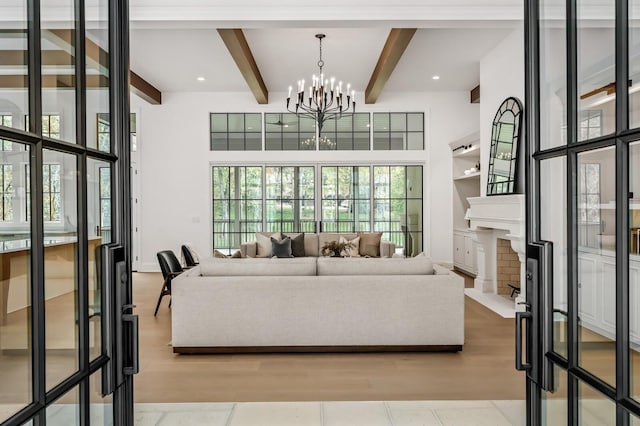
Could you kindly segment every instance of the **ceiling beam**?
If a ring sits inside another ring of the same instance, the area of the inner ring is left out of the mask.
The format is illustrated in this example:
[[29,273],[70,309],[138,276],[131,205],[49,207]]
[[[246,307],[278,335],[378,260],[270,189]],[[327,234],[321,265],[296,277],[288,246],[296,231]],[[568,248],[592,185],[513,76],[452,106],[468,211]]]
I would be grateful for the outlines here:
[[411,40],[417,29],[415,28],[393,28],[390,32],[370,79],[365,92],[365,104],[372,104],[376,102],[383,89]]
[[[43,89],[58,88],[67,88],[71,89],[75,88],[75,77],[72,75],[43,75],[42,80],[42,85]],[[0,75],[0,89],[22,89],[28,87],[28,76],[24,75]],[[88,75],[86,78],[87,88],[91,89],[98,88],[109,88],[109,79],[102,75]]]
[[259,104],[268,104],[268,91],[262,77],[249,46],[243,33],[242,29],[219,29],[217,30],[235,62],[246,81]]
[[478,85],[470,91],[470,103],[480,103],[480,85]]
[[[43,50],[41,53],[41,57],[42,65],[47,66],[73,66],[75,62],[73,57],[72,57],[66,52],[59,50]],[[26,67],[28,63],[28,52],[21,50],[0,50],[0,66],[11,66],[18,67],[22,66]]]
[[[132,71],[129,72],[130,90],[137,95],[151,104],[156,105],[161,104],[162,98],[161,91]],[[106,67],[109,62],[109,54],[103,49],[90,39],[86,38],[85,44],[85,48],[88,64],[98,69],[101,74],[108,75],[108,68]],[[66,29],[51,29],[47,30],[43,30],[43,35],[69,54],[71,54],[71,47],[74,42],[74,35],[72,30]]]

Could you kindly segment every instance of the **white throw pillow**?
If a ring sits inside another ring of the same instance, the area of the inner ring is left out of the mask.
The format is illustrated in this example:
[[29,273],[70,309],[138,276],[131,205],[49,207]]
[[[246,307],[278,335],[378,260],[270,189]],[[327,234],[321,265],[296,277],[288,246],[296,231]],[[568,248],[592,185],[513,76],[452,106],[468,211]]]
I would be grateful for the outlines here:
[[280,232],[277,232],[272,234],[268,234],[256,233],[257,249],[256,257],[261,258],[272,257],[272,248],[271,237],[279,241],[283,238]]
[[345,243],[350,242],[352,245],[352,247],[348,247],[344,249],[341,253],[342,256],[349,257],[360,257],[359,251],[360,237],[357,237],[351,240],[348,240],[342,236],[339,237],[339,243]]

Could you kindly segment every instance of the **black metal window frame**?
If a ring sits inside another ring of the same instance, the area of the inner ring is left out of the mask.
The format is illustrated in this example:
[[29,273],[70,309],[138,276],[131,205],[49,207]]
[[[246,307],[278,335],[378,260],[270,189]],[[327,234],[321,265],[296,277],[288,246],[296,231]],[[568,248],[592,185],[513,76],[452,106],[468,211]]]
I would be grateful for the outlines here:
[[[640,128],[629,128],[628,55],[629,6],[627,2],[615,2],[615,110],[615,132],[595,139],[580,140],[580,119],[578,111],[578,37],[577,0],[566,0],[566,18],[567,145],[541,150],[540,136],[540,29],[542,0],[525,0],[525,48],[526,148],[526,209],[527,215],[526,238],[528,244],[541,240],[540,217],[540,161],[553,158],[564,158],[567,172],[566,192],[567,212],[567,265],[568,301],[567,358],[554,351],[543,354],[532,354],[550,360],[555,367],[567,372],[567,424],[579,424],[579,391],[581,383],[587,384],[615,404],[617,425],[630,425],[630,415],[640,416],[640,404],[632,397],[629,343],[629,216],[629,143],[640,140]],[[578,153],[605,147],[615,147],[616,219],[616,378],[615,387],[579,366],[578,325],[578,215]],[[527,425],[542,424],[541,397],[542,388],[533,380],[527,377]]]
[[[87,103],[86,98],[85,1],[77,0],[74,4],[74,24],[72,30],[75,84],[71,89],[75,92],[75,111],[76,143],[53,139],[42,130],[42,68],[41,55],[42,45],[41,6],[39,0],[26,0],[25,32],[28,44],[27,66],[28,116],[35,117],[28,125],[26,131],[0,126],[0,139],[27,145],[30,151],[30,188],[35,189],[30,192],[30,215],[31,261],[29,266],[30,288],[30,331],[29,342],[31,365],[30,379],[31,401],[4,422],[3,426],[17,426],[27,423],[46,424],[47,409],[66,393],[77,392],[78,423],[84,425],[91,424],[90,407],[93,375],[101,369],[110,359],[103,354],[90,360],[89,338],[89,326],[87,198],[87,159],[92,158],[110,163],[119,172],[112,174],[112,188],[120,188],[113,193],[112,206],[115,233],[114,241],[124,245],[127,264],[130,257],[131,222],[130,217],[129,153],[128,20],[128,2],[124,0],[111,0],[108,4],[108,21],[109,52],[118,53],[109,55],[110,112],[113,119],[111,133],[112,146],[110,154],[86,147]],[[79,283],[76,300],[78,313],[78,366],[75,372],[52,387],[46,383],[45,297],[44,254],[44,228],[42,182],[44,149],[75,156],[76,160],[77,212],[76,277]],[[133,380],[128,380],[113,394],[114,424],[133,425]],[[131,290],[128,286],[123,303],[131,303]]]
[[[237,113],[226,112],[224,113],[210,113],[210,151],[262,151],[262,113]],[[233,131],[230,130],[230,119],[233,117],[242,117],[242,130],[238,129]],[[216,117],[224,118],[225,127],[218,127],[213,123]],[[258,128],[250,128],[247,124],[247,117],[254,119]],[[258,145],[255,143],[256,135],[259,141]],[[249,145],[248,140],[255,141]],[[233,136],[239,137],[234,141]]]
[[[424,136],[425,128],[424,113],[418,112],[374,112],[372,122],[372,150],[421,150],[425,148]],[[413,115],[421,115],[421,129],[413,129],[410,123],[409,117]],[[420,135],[421,142],[421,146],[417,148],[410,148],[409,143],[410,135]],[[398,116],[404,115],[404,125],[400,128],[394,128],[393,123],[392,116]],[[393,146],[393,134],[403,134],[403,147]]]

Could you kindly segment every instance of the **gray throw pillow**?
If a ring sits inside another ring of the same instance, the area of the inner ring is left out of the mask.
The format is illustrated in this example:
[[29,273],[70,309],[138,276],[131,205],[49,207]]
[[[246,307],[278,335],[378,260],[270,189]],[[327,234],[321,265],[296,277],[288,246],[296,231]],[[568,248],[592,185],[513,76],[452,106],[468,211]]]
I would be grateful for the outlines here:
[[272,251],[272,255],[279,258],[289,258],[293,257],[292,253],[291,244],[291,238],[287,237],[281,240],[278,240],[272,237],[271,236]]
[[304,233],[297,234],[283,234],[283,237],[291,238],[291,249],[293,257],[305,257],[306,255],[304,240]]

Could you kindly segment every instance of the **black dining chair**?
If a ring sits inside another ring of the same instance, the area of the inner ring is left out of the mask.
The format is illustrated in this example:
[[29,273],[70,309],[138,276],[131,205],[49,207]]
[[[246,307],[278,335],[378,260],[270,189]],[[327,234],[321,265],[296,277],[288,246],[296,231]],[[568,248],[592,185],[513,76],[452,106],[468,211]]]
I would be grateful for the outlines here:
[[[171,295],[171,287],[172,279],[182,273],[183,269],[173,251],[169,250],[157,252],[157,256],[163,276],[163,282],[162,287],[156,307],[153,315],[156,316],[162,299],[165,295]],[[171,307],[171,301],[168,306]]]
[[198,263],[195,259],[193,253],[189,247],[185,245],[182,245],[181,248],[182,255],[184,259],[185,265],[185,267],[190,268],[195,266],[199,264]]

